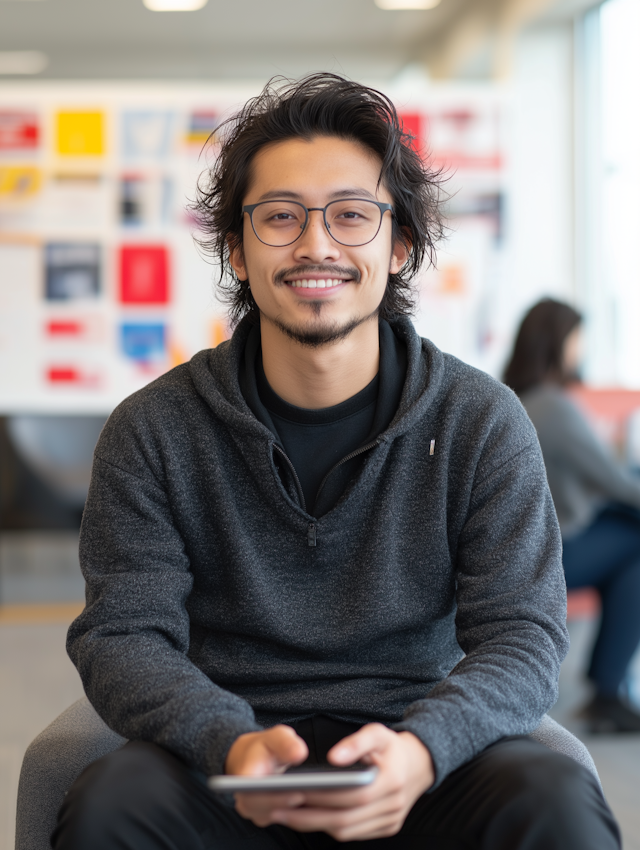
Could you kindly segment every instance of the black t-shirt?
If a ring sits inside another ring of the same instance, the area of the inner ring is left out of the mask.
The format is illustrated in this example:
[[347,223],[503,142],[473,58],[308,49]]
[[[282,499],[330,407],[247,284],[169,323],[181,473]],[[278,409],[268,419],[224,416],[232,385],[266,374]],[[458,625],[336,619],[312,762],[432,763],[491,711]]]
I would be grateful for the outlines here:
[[299,479],[307,513],[318,518],[333,508],[349,483],[357,474],[366,452],[349,457],[356,450],[372,443],[392,422],[399,405],[407,369],[407,353],[405,344],[395,334],[387,321],[381,321],[379,327],[380,351],[380,369],[378,375],[362,391],[338,405],[320,410],[310,410],[291,405],[278,396],[268,384],[262,364],[260,330],[256,325],[247,342],[244,361],[239,377],[243,395],[254,415],[270,429],[292,464]]
[[256,376],[259,397],[269,412],[278,437],[299,478],[308,512],[313,515],[317,495],[324,478],[337,463],[357,449],[365,444],[372,431],[378,395],[379,379],[378,375],[361,391],[338,405],[321,409],[305,409],[290,404],[275,393],[268,383],[262,364],[262,357],[257,357]]

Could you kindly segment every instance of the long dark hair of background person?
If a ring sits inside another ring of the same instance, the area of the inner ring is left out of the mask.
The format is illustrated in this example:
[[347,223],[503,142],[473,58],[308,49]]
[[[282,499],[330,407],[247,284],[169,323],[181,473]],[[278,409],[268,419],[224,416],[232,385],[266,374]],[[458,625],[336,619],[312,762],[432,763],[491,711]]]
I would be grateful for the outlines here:
[[531,308],[522,321],[517,334],[512,356],[505,370],[503,381],[519,396],[536,385],[546,382],[551,382],[563,385],[577,379],[577,374],[567,374],[563,364],[563,354],[564,344],[571,331],[581,323],[582,317],[577,311],[567,304],[551,299],[544,299]]

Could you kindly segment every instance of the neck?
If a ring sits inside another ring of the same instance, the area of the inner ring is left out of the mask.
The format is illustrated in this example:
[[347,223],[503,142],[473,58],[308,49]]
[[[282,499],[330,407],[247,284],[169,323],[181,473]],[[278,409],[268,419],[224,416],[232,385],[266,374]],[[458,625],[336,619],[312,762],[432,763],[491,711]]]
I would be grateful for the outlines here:
[[293,405],[308,409],[320,409],[336,405],[357,394],[373,380],[379,370],[379,340],[378,319],[377,315],[357,326],[345,339],[315,348],[303,345],[289,337],[269,321],[261,318],[262,355],[265,374],[271,388],[283,399]]

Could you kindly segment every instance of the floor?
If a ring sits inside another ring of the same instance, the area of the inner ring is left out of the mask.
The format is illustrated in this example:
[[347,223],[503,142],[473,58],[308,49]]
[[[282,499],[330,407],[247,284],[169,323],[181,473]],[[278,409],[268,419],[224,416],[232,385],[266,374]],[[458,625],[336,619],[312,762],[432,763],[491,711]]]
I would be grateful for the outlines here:
[[[77,673],[65,653],[64,645],[67,625],[81,606],[82,583],[77,564],[76,541],[73,535],[0,536],[0,597],[3,603],[0,613],[0,850],[13,850],[16,794],[22,756],[29,742],[68,705],[83,694]],[[594,627],[592,622],[579,620],[571,624],[572,647],[562,670],[559,699],[551,714],[585,741],[597,765],[606,795],[623,831],[625,850],[640,850],[640,735],[588,737],[575,716],[576,710],[589,693],[580,676]],[[59,592],[54,587],[52,604],[34,605],[40,598],[37,588],[55,586],[55,572],[65,579],[68,604],[61,604]],[[635,680],[640,690],[640,654],[635,665]]]

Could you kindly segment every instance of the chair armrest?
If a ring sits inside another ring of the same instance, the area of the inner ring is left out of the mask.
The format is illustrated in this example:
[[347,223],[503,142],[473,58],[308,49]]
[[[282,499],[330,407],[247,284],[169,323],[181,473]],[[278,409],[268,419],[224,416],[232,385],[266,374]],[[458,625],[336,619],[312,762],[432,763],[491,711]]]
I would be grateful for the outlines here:
[[56,822],[58,812],[66,793],[74,781],[87,766],[97,759],[122,746],[127,740],[114,732],[105,724],[85,697],[77,701],[68,708],[34,739],[25,753],[19,781],[16,826],[16,850],[50,850],[50,836]]
[[529,736],[533,739],[545,745],[550,749],[568,756],[579,763],[592,773],[602,788],[595,763],[586,746],[574,735],[546,714],[540,724]]

